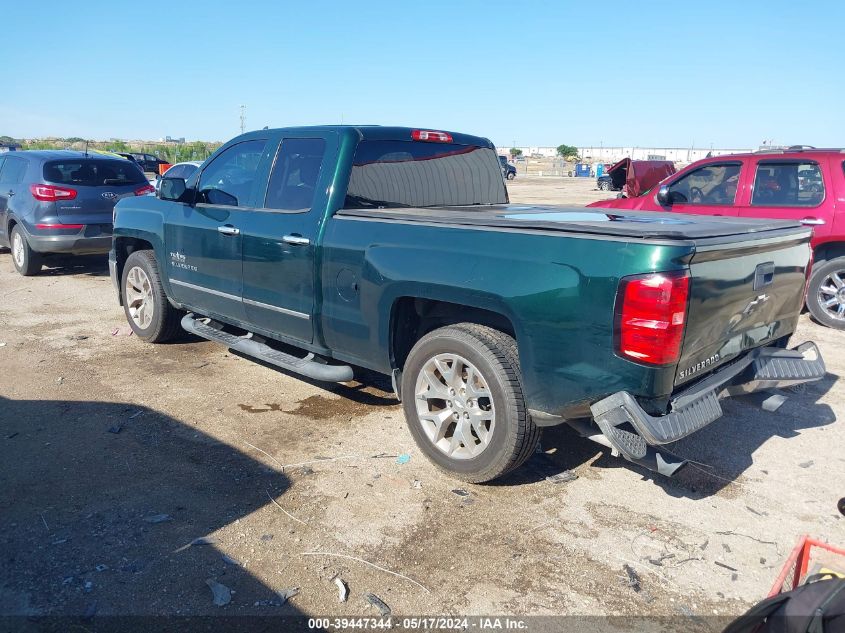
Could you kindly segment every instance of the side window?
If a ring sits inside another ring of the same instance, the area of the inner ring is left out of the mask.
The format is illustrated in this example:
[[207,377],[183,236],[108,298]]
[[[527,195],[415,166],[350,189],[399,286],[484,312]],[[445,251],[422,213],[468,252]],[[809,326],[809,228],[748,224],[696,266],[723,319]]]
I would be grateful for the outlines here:
[[199,181],[197,202],[233,206],[244,206],[248,201],[249,196],[252,191],[257,169],[267,141],[262,139],[242,142],[228,148],[215,158],[203,171]]
[[5,184],[17,184],[22,182],[27,168],[27,161],[24,159],[10,156],[6,158],[2,171],[0,175],[0,180]]
[[736,195],[741,167],[740,163],[730,163],[728,164],[710,164],[690,172],[673,183],[669,187],[670,195],[675,203],[710,205],[733,205]]
[[270,178],[264,208],[307,212],[312,208],[317,192],[317,186],[325,152],[325,141],[321,139],[283,139]]
[[5,156],[0,156],[0,182],[3,182],[3,178],[2,174],[3,168],[5,161]]
[[761,206],[780,206],[811,207],[819,205],[824,198],[824,184],[821,172],[818,164],[811,162],[771,162],[767,161],[758,163],[755,179],[751,204]]

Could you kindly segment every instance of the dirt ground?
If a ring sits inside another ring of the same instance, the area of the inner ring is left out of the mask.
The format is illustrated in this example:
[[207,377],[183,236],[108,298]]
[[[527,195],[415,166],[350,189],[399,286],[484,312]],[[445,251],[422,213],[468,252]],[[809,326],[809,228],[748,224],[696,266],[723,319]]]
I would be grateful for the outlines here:
[[[804,317],[793,342],[817,341],[830,371],[822,382],[787,392],[788,400],[775,414],[761,410],[759,397],[726,401],[724,418],[672,447],[677,454],[697,461],[671,480],[646,472],[562,427],[545,432],[540,451],[520,471],[494,485],[468,486],[440,474],[416,449],[385,378],[363,374],[360,383],[326,386],[270,369],[188,336],[172,345],[145,345],[132,335],[115,298],[104,258],[66,259],[34,278],[19,277],[7,252],[0,259],[0,615],[241,614],[379,615],[363,596],[375,593],[395,614],[630,615],[693,615],[706,627],[710,616],[738,614],[766,594],[797,538],[803,534],[845,544],[845,522],[835,509],[845,490],[845,404],[839,376],[845,371],[844,334],[823,328]],[[592,180],[519,178],[509,185],[512,201],[582,204],[603,197]],[[230,603],[213,605],[210,578],[232,590]],[[579,478],[556,486],[545,478],[570,468]],[[349,586],[349,601],[339,603],[335,574]],[[282,606],[279,591],[300,590]],[[630,582],[626,564],[640,580]]]

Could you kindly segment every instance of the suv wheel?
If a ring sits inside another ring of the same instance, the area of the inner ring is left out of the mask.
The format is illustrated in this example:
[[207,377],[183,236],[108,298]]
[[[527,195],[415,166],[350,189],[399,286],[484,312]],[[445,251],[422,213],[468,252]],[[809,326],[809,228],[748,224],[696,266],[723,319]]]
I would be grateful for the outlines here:
[[845,329],[845,257],[839,257],[828,261],[820,262],[813,268],[806,298],[807,308],[815,319],[822,324],[837,329]]
[[516,173],[514,172],[508,172],[507,177],[508,180],[514,180],[516,176]]
[[124,310],[129,325],[138,337],[147,342],[156,343],[164,342],[175,337],[180,330],[180,313],[170,305],[163,288],[157,262],[153,252],[148,249],[131,253],[124,265],[121,288]]
[[22,276],[32,276],[40,272],[42,265],[42,260],[40,255],[31,249],[26,238],[24,231],[18,224],[12,230],[10,240],[12,257],[15,268]]
[[532,455],[540,437],[540,429],[532,423],[524,401],[516,342],[512,337],[488,327],[469,323],[463,323],[434,330],[419,340],[410,353],[404,367],[402,391],[405,416],[411,433],[419,447],[434,464],[451,476],[472,483],[486,482],[501,476],[520,466]]

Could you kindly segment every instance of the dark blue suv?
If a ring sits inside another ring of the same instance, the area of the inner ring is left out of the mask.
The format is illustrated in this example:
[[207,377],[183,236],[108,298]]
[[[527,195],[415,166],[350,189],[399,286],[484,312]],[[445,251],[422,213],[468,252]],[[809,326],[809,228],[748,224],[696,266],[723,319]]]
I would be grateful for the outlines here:
[[121,198],[149,194],[155,192],[136,163],[125,159],[102,154],[71,151],[16,151],[0,155],[0,245],[11,248],[14,265],[20,274],[27,276],[36,274],[41,269],[45,256],[56,253],[69,254],[106,254],[111,248],[114,204]]

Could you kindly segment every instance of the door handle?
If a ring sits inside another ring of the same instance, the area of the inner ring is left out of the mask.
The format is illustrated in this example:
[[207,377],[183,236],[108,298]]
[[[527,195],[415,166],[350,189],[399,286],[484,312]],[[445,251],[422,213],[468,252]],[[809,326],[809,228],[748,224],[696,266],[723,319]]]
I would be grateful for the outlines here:
[[297,234],[291,234],[283,236],[283,241],[289,244],[296,245],[310,245],[310,240]]
[[812,217],[806,217],[800,220],[801,225],[811,225],[809,226],[823,225],[826,223],[824,219],[820,219]]
[[240,230],[230,225],[225,225],[223,226],[218,226],[217,228],[218,232],[225,235],[234,236],[239,234]]

